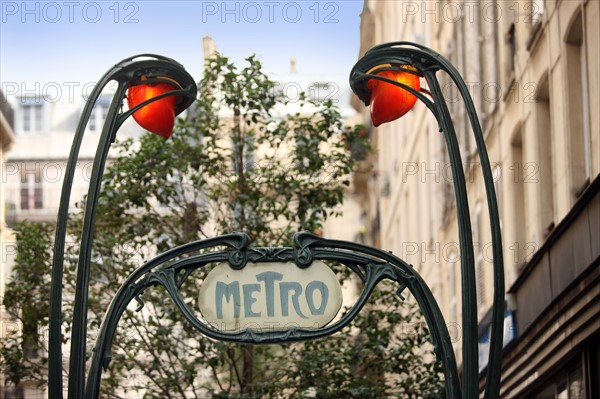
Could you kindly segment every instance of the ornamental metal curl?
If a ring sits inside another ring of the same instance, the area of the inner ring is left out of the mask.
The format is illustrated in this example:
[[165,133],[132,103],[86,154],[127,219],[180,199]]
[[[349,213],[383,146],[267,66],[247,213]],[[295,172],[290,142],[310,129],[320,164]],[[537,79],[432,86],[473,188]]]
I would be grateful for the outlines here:
[[[94,350],[91,368],[86,386],[86,398],[98,398],[102,369],[107,368],[111,360],[111,346],[119,322],[129,303],[137,299],[142,292],[156,286],[164,287],[175,305],[190,325],[206,337],[224,341],[257,344],[292,342],[329,336],[350,324],[366,303],[377,284],[383,280],[389,280],[397,283],[400,292],[406,288],[415,296],[428,325],[437,357],[444,366],[446,389],[451,397],[459,397],[460,391],[456,362],[445,322],[429,288],[413,267],[391,253],[351,242],[325,239],[308,232],[295,234],[293,248],[281,247],[276,248],[248,247],[249,241],[247,234],[237,233],[195,242],[179,247],[160,255],[141,266],[125,281],[115,296],[104,318]],[[353,306],[338,319],[321,328],[306,328],[296,327],[259,331],[249,328],[225,332],[214,327],[198,316],[187,304],[180,291],[184,280],[189,279],[195,271],[219,262],[230,262],[231,257],[238,259],[240,255],[247,260],[244,269],[258,262],[292,262],[300,268],[306,268],[306,255],[314,261],[333,261],[345,265],[357,275],[363,283],[363,289]],[[228,249],[197,252],[223,246]]]

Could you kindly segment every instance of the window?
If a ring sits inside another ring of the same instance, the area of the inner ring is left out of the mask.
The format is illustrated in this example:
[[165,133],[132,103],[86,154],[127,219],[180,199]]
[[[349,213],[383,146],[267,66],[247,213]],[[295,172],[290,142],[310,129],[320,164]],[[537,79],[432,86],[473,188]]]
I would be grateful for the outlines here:
[[498,38],[498,31],[499,27],[497,22],[502,16],[497,1],[487,3],[485,17],[481,18],[482,32],[482,61],[483,89],[483,112],[480,117],[484,130],[491,120],[490,116],[495,111],[501,97],[501,92],[499,83],[500,75],[500,48]]
[[541,377],[534,385],[532,383],[533,392],[527,392],[518,398],[549,399],[587,399],[598,398],[600,393],[600,369],[599,367],[600,345],[598,344],[600,336],[596,335],[580,343],[580,347],[566,363],[553,365],[550,369],[553,374]]
[[493,168],[492,173],[497,204],[499,217],[500,227],[502,226],[503,214],[503,203],[502,194],[503,196],[502,187],[502,168],[500,164],[496,164]]
[[24,102],[22,106],[22,130],[26,133],[30,133],[41,132],[43,127],[43,108],[41,102],[36,102],[35,99],[30,100],[26,99],[22,99]]
[[566,53],[562,55],[564,59],[567,92],[568,132],[570,143],[570,163],[572,200],[576,198],[588,184],[591,174],[590,116],[587,70],[586,47],[583,32],[582,14],[580,10],[571,21],[565,37],[566,47]]
[[101,130],[105,121],[107,117],[111,99],[109,95],[103,95],[98,98],[95,104],[90,115],[88,123],[88,128],[90,132],[96,132]]
[[504,44],[502,53],[504,58],[503,63],[503,77],[504,85],[510,86],[515,78],[515,68],[516,46],[516,32],[515,23],[510,23],[506,29],[504,36]]
[[539,84],[536,94],[535,110],[537,126],[538,150],[538,165],[533,165],[532,171],[536,172],[531,182],[539,181],[539,186],[540,191],[538,196],[540,224],[540,228],[542,231],[541,237],[546,237],[552,230],[554,226],[554,168],[552,143],[554,142],[551,120],[551,103],[548,78],[547,73]]
[[513,260],[518,270],[522,267],[526,261],[525,257],[526,239],[525,210],[527,205],[525,195],[523,153],[523,143],[520,128],[513,137],[511,144],[512,162],[510,169],[513,175],[509,176],[511,186],[509,191],[513,193],[512,203],[513,202],[513,242],[509,247],[513,256]]
[[479,311],[479,315],[483,315],[486,311],[485,300],[486,292],[484,266],[483,251],[484,247],[482,231],[482,218],[481,214],[482,210],[481,201],[477,201],[474,210],[474,222],[472,227],[473,231],[474,247],[475,251],[474,255],[475,259],[476,285],[476,293],[477,303]]
[[580,368],[573,371],[567,376],[567,380],[562,383],[560,389],[558,396],[565,399],[584,399],[584,391],[583,378],[582,373]]
[[[466,108],[463,103],[458,88],[454,82],[448,78],[445,77],[439,81],[444,95],[449,99],[455,99],[447,101],[450,115],[455,127],[457,138],[460,144],[460,150],[463,161],[468,161],[473,148],[469,122]],[[469,35],[474,33],[465,29],[464,24],[454,24],[454,36],[456,39],[456,43],[452,44],[449,50],[449,61],[456,66],[458,70],[465,71],[465,80],[473,82],[481,82],[481,78],[479,66],[479,61],[475,62],[478,66],[474,67],[467,61],[467,57],[473,57],[478,60],[479,49],[475,55],[471,54],[467,54],[466,49],[470,47],[469,40]],[[478,90],[471,93],[475,104],[480,115],[481,115],[480,102],[478,96],[482,93]],[[479,36],[478,29],[476,35]]]
[[25,166],[21,174],[20,204],[21,210],[43,209],[43,194],[41,174],[41,170],[37,168],[34,170],[28,170]]
[[546,385],[544,389],[533,397],[535,399],[587,399],[585,388],[581,362],[579,356],[573,363],[559,371]]

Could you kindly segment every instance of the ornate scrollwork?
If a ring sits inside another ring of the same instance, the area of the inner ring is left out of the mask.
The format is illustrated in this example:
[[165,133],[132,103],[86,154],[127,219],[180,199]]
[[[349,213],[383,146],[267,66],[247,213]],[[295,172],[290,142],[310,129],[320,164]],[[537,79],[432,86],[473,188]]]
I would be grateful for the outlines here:
[[301,268],[305,268],[309,267],[312,263],[313,259],[313,254],[312,252],[309,248],[305,247],[303,248],[296,248],[294,251],[294,259],[296,264]]
[[268,261],[286,261],[290,260],[289,252],[289,248],[276,248],[268,247],[266,248],[253,248],[249,249],[249,260],[253,262]]
[[322,238],[309,232],[301,232],[294,235],[294,241],[295,246],[294,253],[294,259],[296,264],[301,268],[305,268],[309,267],[312,263],[314,256],[313,252],[310,247],[312,245],[316,243]]
[[248,259],[248,255],[246,249],[238,249],[232,250],[229,254],[228,261],[231,267],[236,270],[239,270],[245,267]]
[[248,261],[247,247],[250,243],[250,239],[248,235],[244,233],[239,232],[232,235],[234,239],[228,242],[229,245],[235,249],[230,251],[228,261],[231,267],[236,270],[239,270],[245,267]]
[[135,310],[137,312],[141,311],[145,305],[144,301],[141,296],[143,295],[143,291],[134,297],[134,298],[138,304]]

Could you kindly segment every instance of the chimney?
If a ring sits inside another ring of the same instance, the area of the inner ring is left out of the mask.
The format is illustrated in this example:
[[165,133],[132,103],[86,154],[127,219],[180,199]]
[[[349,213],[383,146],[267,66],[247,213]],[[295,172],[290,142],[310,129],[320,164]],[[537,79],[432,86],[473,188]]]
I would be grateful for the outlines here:
[[204,60],[206,60],[212,56],[217,52],[216,45],[212,37],[208,35],[205,35],[202,39],[203,52]]

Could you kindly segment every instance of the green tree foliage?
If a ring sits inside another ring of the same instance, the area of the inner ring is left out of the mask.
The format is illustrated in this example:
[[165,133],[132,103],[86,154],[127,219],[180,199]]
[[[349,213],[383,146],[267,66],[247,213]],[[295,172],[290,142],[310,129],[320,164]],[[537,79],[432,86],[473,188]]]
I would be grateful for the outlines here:
[[[191,241],[235,231],[246,231],[258,246],[290,246],[292,235],[299,230],[320,231],[326,218],[337,215],[356,162],[350,150],[369,145],[359,137],[360,126],[353,129],[344,126],[339,111],[331,101],[313,102],[302,96],[291,105],[264,72],[258,59],[250,56],[242,70],[219,54],[207,62],[199,88],[199,98],[186,118],[180,118],[170,140],[147,134],[138,141],[126,140],[117,144],[118,155],[104,175],[95,233],[90,293],[90,337],[94,337],[106,309],[124,278],[152,255]],[[218,398],[315,396],[320,397],[440,397],[440,368],[431,356],[422,354],[429,333],[421,327],[406,335],[401,328],[414,325],[417,315],[414,306],[403,304],[390,287],[377,291],[373,304],[356,319],[355,327],[327,339],[287,345],[238,345],[208,340],[192,329],[176,310],[166,292],[159,288],[145,290],[141,312],[132,307],[125,312],[113,345],[112,361],[104,375],[101,397],[118,397],[129,394],[151,398],[214,397]],[[191,301],[197,301],[197,284],[183,285],[182,292]],[[73,289],[74,264],[68,263],[66,290]],[[74,235],[81,229],[82,215],[74,216],[71,227]],[[44,242],[44,268],[48,272],[49,243]],[[69,247],[67,260],[76,259],[77,244]],[[291,106],[299,111],[291,114],[283,112]],[[11,288],[26,282],[16,279]]]
[[42,386],[45,381],[43,373],[47,360],[45,354],[47,350],[45,331],[48,324],[49,306],[48,300],[49,296],[51,255],[52,243],[52,228],[45,224],[33,224],[25,222],[16,227],[17,253],[13,270],[13,279],[5,286],[5,293],[2,303],[11,321],[9,325],[5,325],[3,333],[7,335],[0,345],[0,367],[4,375],[5,384],[14,386],[19,390],[23,382],[27,382]]

